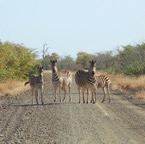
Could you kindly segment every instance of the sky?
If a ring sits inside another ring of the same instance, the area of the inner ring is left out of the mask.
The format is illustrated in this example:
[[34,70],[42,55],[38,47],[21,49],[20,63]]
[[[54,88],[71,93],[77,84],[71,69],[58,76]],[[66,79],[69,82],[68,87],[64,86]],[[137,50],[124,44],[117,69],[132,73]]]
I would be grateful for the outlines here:
[[54,52],[59,54],[61,56],[65,56],[70,55],[75,58],[79,52],[86,52],[92,54],[109,51],[112,51],[121,46],[130,44],[134,45],[145,41],[145,0],[0,0],[0,40],[3,42],[7,41],[22,44],[26,47],[36,49],[40,55],[43,48],[43,44],[46,43],[48,48],[48,53],[50,54]]

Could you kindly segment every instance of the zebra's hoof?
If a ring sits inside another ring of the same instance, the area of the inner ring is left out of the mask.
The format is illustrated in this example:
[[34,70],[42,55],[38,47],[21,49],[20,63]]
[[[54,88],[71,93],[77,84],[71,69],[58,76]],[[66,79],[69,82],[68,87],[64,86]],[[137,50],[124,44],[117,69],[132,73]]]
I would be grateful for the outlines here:
[[105,100],[103,100],[102,102],[103,104]]

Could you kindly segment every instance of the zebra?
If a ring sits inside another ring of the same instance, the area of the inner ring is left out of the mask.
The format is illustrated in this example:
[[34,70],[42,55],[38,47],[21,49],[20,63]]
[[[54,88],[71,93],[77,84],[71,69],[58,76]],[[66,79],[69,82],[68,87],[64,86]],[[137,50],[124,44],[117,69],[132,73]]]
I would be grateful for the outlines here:
[[70,72],[71,71],[64,71],[60,73],[58,73],[57,66],[57,60],[51,60],[50,63],[51,63],[52,71],[52,82],[54,90],[54,98],[55,96],[54,101],[55,103],[57,99],[57,90],[59,90],[59,95],[60,101],[61,103],[61,90],[65,91],[64,92],[64,96],[62,101],[65,101],[66,93],[67,89],[66,91],[66,87],[68,87],[69,97],[69,101],[72,101],[71,97],[70,92],[72,81],[72,76]]
[[110,87],[111,81],[109,77],[105,75],[98,75],[100,76],[96,76],[97,83],[96,84],[97,88],[102,88],[104,95],[102,102],[102,104],[105,100],[106,96],[106,91],[107,89],[107,93],[109,97],[109,103],[111,103],[111,100],[110,93],[111,95],[110,91]]
[[35,94],[36,103],[39,104],[38,99],[38,95],[40,90],[41,96],[41,103],[44,104],[43,99],[43,82],[44,84],[43,79],[43,68],[44,67],[40,66],[38,68],[38,75],[36,75],[32,74],[29,79],[30,80],[25,83],[26,86],[29,82],[30,84],[30,85],[32,92],[32,105],[33,103],[33,97]]
[[95,103],[96,103],[96,89],[97,91],[96,82],[95,72],[96,70],[96,61],[94,60],[90,61],[89,60],[90,64],[89,69],[87,70],[78,70],[75,74],[75,81],[77,85],[79,93],[79,104],[80,102],[80,97],[81,91],[82,89],[83,99],[83,103],[85,103],[84,97],[84,93],[86,89],[87,91],[87,104],[88,102],[88,89],[91,89],[92,95],[92,101],[90,102]]
[[[105,75],[98,75],[100,76],[96,76],[96,87],[98,88],[102,88],[104,95],[102,102],[102,104],[105,100],[106,96],[106,91],[107,89],[107,93],[109,97],[109,103],[111,103],[111,99],[110,95],[111,95],[110,91],[110,87],[111,81],[109,77]],[[87,95],[89,94],[89,90],[87,88]],[[88,101],[88,97],[87,96],[87,101]],[[85,70],[87,70],[86,68]]]

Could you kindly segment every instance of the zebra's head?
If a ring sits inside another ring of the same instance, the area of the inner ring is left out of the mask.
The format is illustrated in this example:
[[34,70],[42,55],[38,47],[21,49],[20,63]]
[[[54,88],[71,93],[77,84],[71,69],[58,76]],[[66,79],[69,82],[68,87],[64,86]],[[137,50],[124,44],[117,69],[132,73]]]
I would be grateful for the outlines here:
[[43,76],[43,66],[39,66],[38,68],[38,72],[39,76]]
[[89,69],[88,69],[90,73],[94,75],[96,71],[96,60],[92,60],[88,62],[90,62],[90,64]]
[[57,72],[57,60],[52,60],[51,59],[50,64],[51,62],[52,72]]

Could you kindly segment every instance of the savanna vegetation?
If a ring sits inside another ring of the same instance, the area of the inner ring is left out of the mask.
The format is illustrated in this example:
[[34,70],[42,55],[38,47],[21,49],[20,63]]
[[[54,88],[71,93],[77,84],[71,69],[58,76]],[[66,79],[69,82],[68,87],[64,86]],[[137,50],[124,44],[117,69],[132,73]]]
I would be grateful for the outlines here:
[[30,73],[35,71],[36,62],[35,57],[36,59],[36,54],[34,53],[32,49],[27,48],[21,45],[8,42],[2,43],[1,41],[0,44],[0,81],[3,82],[3,81],[13,79],[18,80],[26,78],[28,75]]
[[[51,69],[50,64],[50,60],[53,59],[57,59],[58,61],[58,69],[61,70],[68,70],[75,71],[81,68],[85,68],[89,66],[88,65],[89,60],[93,59],[97,61],[97,72],[106,73],[109,75],[111,75],[111,79],[117,79],[112,81],[118,83],[118,86],[123,89],[139,90],[144,91],[145,87],[144,86],[145,80],[144,76],[145,72],[145,43],[138,44],[134,45],[130,45],[122,46],[114,51],[109,51],[91,54],[90,53],[82,52],[82,51],[78,53],[76,59],[74,59],[71,55],[71,54],[64,57],[61,57],[59,54],[55,53],[50,54],[49,49],[46,44],[43,45],[42,52],[42,58],[39,58],[36,53],[34,49],[28,48],[23,45],[7,42],[0,42],[0,83],[10,83],[7,81],[14,81],[14,80],[18,81],[28,79],[29,75],[32,73],[36,73],[37,71],[37,65],[43,65],[43,66],[45,70],[49,70]],[[0,90],[4,89],[0,84]]]

